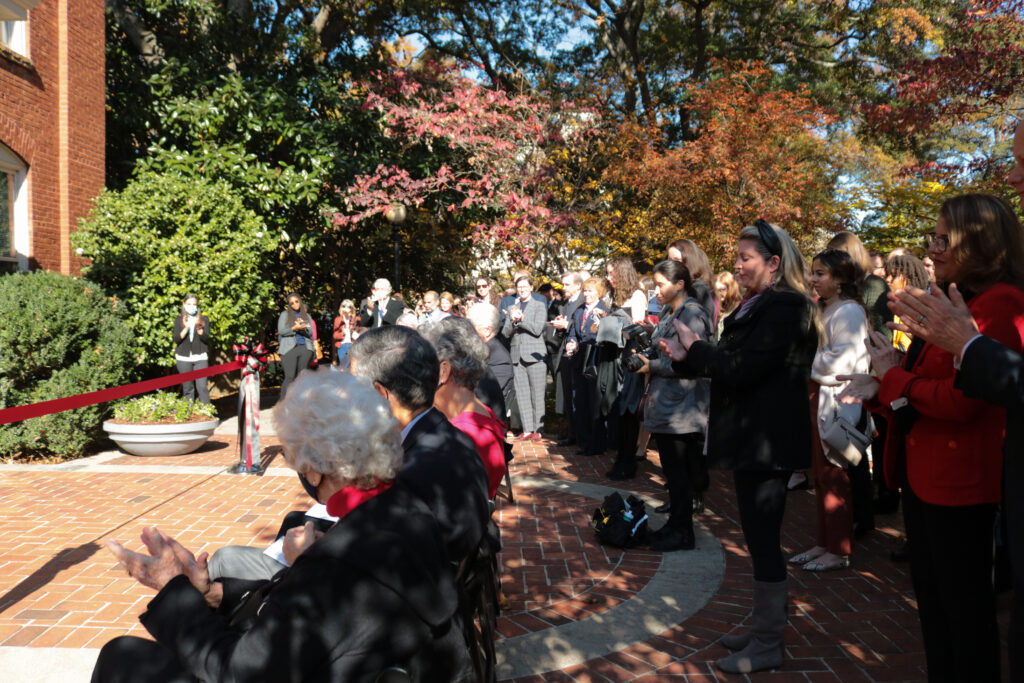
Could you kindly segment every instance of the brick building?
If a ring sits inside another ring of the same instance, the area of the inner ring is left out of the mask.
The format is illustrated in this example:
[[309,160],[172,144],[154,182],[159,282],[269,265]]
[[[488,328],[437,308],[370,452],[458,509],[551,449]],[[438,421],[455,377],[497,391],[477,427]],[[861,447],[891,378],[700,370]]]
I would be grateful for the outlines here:
[[85,215],[104,184],[104,86],[104,0],[0,0],[0,272],[41,268],[67,273],[78,273],[83,261],[75,255],[69,240],[79,218]]

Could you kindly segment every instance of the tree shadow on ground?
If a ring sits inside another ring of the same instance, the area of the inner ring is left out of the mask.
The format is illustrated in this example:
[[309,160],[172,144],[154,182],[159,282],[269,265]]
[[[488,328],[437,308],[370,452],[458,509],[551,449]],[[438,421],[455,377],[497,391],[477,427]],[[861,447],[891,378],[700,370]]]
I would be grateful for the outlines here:
[[101,546],[93,541],[78,546],[66,548],[60,551],[43,565],[0,597],[0,613],[1,613],[49,583],[59,573],[85,561],[97,552]]

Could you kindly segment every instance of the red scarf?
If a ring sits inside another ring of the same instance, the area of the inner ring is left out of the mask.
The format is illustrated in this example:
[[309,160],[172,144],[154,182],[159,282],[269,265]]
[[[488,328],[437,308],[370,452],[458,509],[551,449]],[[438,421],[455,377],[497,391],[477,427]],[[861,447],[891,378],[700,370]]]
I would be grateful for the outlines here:
[[361,489],[353,485],[347,486],[331,496],[326,505],[328,514],[339,518],[343,518],[361,504],[386,491],[393,485],[393,481],[383,482],[378,481],[378,485],[371,489]]

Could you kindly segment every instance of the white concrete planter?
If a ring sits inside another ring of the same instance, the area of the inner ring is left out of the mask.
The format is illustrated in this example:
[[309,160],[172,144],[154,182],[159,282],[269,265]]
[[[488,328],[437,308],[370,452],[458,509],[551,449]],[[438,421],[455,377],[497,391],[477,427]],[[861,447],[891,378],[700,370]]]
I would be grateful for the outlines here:
[[212,435],[220,421],[216,419],[200,422],[164,424],[119,424],[105,420],[103,427],[110,437],[123,450],[136,456],[173,456],[191,453],[201,447]]

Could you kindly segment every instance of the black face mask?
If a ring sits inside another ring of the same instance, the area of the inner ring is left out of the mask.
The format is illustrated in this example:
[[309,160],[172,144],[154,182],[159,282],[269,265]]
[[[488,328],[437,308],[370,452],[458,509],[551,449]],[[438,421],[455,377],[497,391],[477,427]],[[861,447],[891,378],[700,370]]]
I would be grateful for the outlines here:
[[304,489],[310,497],[319,502],[319,500],[316,486],[312,485],[306,477],[302,473],[298,473],[298,477]]

